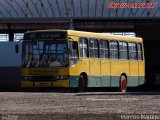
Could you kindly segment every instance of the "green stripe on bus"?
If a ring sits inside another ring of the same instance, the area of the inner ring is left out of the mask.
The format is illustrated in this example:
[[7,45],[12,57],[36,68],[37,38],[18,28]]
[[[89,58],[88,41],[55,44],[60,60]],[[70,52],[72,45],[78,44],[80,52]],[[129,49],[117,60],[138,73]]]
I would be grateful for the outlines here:
[[127,79],[127,86],[138,86],[138,78],[140,77],[136,76],[128,76]]
[[139,79],[139,85],[141,85],[145,84],[146,80],[145,82],[145,77],[144,76],[140,76]]
[[[88,76],[88,85],[86,86],[91,87],[119,87],[120,85],[120,77],[118,76]],[[129,87],[133,87],[144,84],[145,82],[144,76],[128,76],[127,79],[127,86]],[[70,87],[78,87],[78,76],[70,76]]]

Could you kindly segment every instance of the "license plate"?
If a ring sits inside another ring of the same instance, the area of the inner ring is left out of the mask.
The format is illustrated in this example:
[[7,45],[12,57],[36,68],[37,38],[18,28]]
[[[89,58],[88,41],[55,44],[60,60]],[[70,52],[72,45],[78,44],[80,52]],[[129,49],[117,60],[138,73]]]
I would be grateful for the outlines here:
[[40,87],[45,87],[49,86],[49,83],[45,82],[42,82],[40,83],[39,84]]

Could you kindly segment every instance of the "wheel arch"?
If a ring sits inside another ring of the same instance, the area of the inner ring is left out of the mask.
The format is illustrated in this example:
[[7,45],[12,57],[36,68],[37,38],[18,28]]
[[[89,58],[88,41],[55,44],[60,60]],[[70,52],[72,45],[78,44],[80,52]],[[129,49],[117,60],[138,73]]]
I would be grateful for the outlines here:
[[[119,87],[121,92],[123,92],[123,93],[126,92],[127,89],[127,76],[126,73],[123,73],[120,75],[120,79],[119,79]],[[124,76],[125,77],[125,83],[124,83],[124,80],[122,80],[123,79],[122,76]],[[123,81],[123,82],[122,82]]]
[[84,92],[88,85],[88,77],[86,73],[84,72],[82,72],[79,76],[78,83],[78,87],[77,92]]
[[86,72],[83,72],[79,75],[82,76],[80,75],[84,76],[88,81],[88,76]]
[[127,74],[126,73],[122,73],[120,76],[120,77],[123,76],[126,78],[126,82],[127,80]]

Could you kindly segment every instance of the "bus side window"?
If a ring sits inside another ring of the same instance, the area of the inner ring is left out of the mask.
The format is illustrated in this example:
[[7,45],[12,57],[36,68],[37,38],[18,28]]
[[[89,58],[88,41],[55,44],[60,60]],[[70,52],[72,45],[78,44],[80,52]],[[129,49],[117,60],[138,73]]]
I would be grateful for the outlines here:
[[138,60],[143,60],[142,51],[142,44],[140,43],[137,44],[138,56]]
[[109,58],[109,54],[108,51],[109,53],[108,41],[106,40],[99,40],[99,52],[100,58]]
[[79,42],[80,44],[80,57],[84,58],[88,58],[88,39],[86,38],[80,38]]
[[[74,42],[76,41],[71,41],[69,44],[69,50],[70,56],[70,60],[71,64],[70,62],[71,66],[74,66],[78,60],[78,43]],[[73,45],[76,45],[77,44],[77,48]]]
[[125,60],[129,59],[128,58],[128,55],[127,42],[119,42],[119,58]]
[[128,43],[129,51],[129,60],[137,60],[137,50],[136,43]]
[[99,40],[90,38],[89,41],[89,57],[94,58],[98,58],[98,41]]
[[118,42],[116,41],[110,41],[109,46],[110,44],[110,58],[113,59],[118,59]]

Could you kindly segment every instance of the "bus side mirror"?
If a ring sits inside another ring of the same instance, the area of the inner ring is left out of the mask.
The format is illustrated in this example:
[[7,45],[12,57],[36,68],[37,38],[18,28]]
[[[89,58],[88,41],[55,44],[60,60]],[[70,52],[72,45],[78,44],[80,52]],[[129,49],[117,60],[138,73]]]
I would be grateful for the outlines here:
[[15,52],[18,53],[19,51],[19,45],[15,45]]
[[73,42],[73,49],[77,49],[78,47],[78,43],[77,42]]

